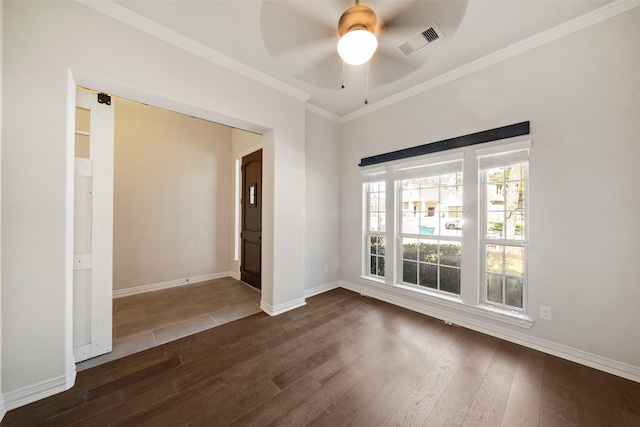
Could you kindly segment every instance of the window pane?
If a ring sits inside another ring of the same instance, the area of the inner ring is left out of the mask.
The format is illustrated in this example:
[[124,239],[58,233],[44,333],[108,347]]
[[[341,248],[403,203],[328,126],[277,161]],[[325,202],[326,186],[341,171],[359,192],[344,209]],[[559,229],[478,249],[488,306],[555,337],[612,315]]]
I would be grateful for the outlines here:
[[505,217],[504,225],[505,229],[503,234],[504,238],[511,240],[522,240],[522,226],[524,222],[524,217],[522,212],[508,211]]
[[378,231],[385,231],[385,214],[381,212],[378,216]]
[[414,284],[417,284],[417,262],[403,261],[403,282]]
[[378,267],[377,272],[378,276],[384,277],[385,273],[385,258],[379,256],[377,260],[378,264]]
[[429,177],[425,177],[420,179],[420,185],[423,187],[436,187],[440,185],[439,178],[439,176],[431,176]]
[[489,272],[499,273],[503,273],[503,269],[504,265],[503,256],[504,246],[488,245],[486,247],[486,271]]
[[383,236],[378,236],[378,255],[383,256],[385,255],[385,237]]
[[371,236],[370,239],[370,254],[377,254],[377,236]]
[[460,269],[456,268],[444,267],[440,267],[440,290],[456,294],[460,294]]
[[431,219],[424,219],[420,221],[419,234],[432,235],[436,234],[436,226],[437,220],[435,221]]
[[376,261],[377,257],[375,255],[371,255],[373,256],[370,256],[370,274],[372,275],[376,275],[377,269],[377,265]]
[[452,242],[450,243],[442,243],[440,246],[440,264],[444,265],[455,266],[460,267],[461,248],[461,244],[457,242]]
[[505,231],[504,235],[506,239],[515,240],[519,241],[523,240],[524,232],[524,222],[525,224],[524,212],[520,211],[511,211],[506,214],[504,225],[505,223]]
[[515,275],[522,276],[524,272],[524,248],[519,247],[505,246],[505,273]]
[[505,303],[511,306],[521,308],[523,307],[523,279],[519,277],[510,277],[508,275],[505,279]]
[[369,206],[370,212],[376,212],[379,210],[379,206],[384,206],[379,203],[379,193],[371,193],[370,196],[370,202]]
[[504,205],[507,210],[513,210],[518,209],[521,204],[520,199],[521,201],[522,195],[520,194],[520,190],[522,187],[522,181],[518,181],[516,182],[506,182],[504,186]]
[[370,214],[370,219],[369,223],[370,227],[370,231],[385,231],[385,214],[383,213],[374,212]]
[[417,260],[418,250],[418,243],[417,239],[405,238],[403,240],[403,259],[408,260]]
[[402,216],[402,224],[401,222],[402,233],[411,234],[419,234],[419,221],[415,214],[410,212],[405,212]]
[[490,239],[499,239],[503,237],[502,233],[504,224],[504,212],[500,211],[501,212],[487,212],[487,224],[486,237]]
[[420,286],[422,286],[437,289],[438,287],[437,266],[435,265],[420,263]]
[[378,227],[378,214],[374,212],[375,213],[371,213],[369,219],[369,231],[377,231]]
[[493,302],[502,303],[502,280],[503,276],[495,274],[489,273],[487,275],[487,300]]
[[438,187],[430,187],[428,188],[424,188],[420,190],[420,201],[424,204],[429,206],[433,206],[437,205],[440,198],[440,192]]
[[502,182],[505,180],[504,167],[498,167],[496,168],[488,169],[487,172],[488,182]]
[[438,246],[437,241],[433,243],[429,243],[421,241],[419,248],[419,260],[423,262],[428,262],[436,264],[438,263]]

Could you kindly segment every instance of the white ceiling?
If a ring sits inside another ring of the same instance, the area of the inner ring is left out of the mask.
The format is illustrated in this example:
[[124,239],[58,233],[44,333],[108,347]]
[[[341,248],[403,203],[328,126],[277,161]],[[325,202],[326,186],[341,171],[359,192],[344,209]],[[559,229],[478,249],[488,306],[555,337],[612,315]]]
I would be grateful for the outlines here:
[[[157,0],[139,1],[117,0],[110,5],[127,14],[129,21],[146,18],[195,42],[285,84],[310,95],[309,103],[338,117],[356,114],[411,89],[455,72],[468,64],[476,63],[536,36],[607,5],[610,1],[563,0],[559,1],[539,0],[527,1],[505,0],[498,1],[462,0],[448,1],[404,0],[361,0],[375,11],[384,26],[376,33],[380,48],[370,62],[368,93],[365,85],[367,65],[345,67],[346,89],[341,89],[342,63],[335,49],[338,40],[337,23],[343,11],[355,3],[348,0],[212,0],[204,1],[174,0]],[[443,31],[445,37],[406,58],[396,47],[434,23]],[[369,101],[369,107],[364,105],[365,95]]]

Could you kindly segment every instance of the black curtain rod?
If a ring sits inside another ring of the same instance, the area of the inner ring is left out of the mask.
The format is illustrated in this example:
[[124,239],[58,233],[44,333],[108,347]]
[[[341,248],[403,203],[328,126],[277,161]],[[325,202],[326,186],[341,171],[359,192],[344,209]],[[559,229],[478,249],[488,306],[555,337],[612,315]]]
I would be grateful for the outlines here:
[[362,158],[359,166],[363,167],[376,164],[428,154],[493,141],[530,134],[530,121],[519,123],[489,130],[439,141],[405,149],[390,152],[374,156]]

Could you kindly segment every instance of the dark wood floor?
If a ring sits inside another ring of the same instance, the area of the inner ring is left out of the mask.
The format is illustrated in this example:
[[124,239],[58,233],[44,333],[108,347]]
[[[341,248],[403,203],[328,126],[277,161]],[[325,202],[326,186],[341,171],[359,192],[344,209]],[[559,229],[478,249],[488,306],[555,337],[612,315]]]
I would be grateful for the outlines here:
[[1,426],[68,426],[72,425],[181,426],[186,425],[209,426],[305,426],[389,426],[393,425],[458,426],[640,426],[640,384],[459,327],[445,325],[442,321],[339,289],[307,299],[308,305],[276,317],[260,313],[80,372],[73,389],[7,413]]

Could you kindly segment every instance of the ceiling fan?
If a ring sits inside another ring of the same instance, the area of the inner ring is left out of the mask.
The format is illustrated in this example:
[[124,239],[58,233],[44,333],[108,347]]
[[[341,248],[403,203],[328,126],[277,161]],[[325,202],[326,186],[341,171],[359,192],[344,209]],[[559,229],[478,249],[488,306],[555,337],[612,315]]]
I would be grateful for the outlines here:
[[337,51],[344,62],[351,65],[359,65],[368,61],[376,51],[378,43],[374,33],[377,27],[377,17],[374,11],[370,7],[359,4],[359,0],[355,0],[355,5],[347,9],[341,16],[338,23],[338,31],[340,39],[337,45]]
[[[313,86],[331,90],[339,90],[344,84],[345,66],[349,74],[358,76],[357,85],[370,72],[369,87],[373,88],[391,83],[411,74],[429,62],[429,55],[417,54],[413,47],[424,31],[431,30],[430,37],[441,38],[445,32],[448,38],[455,33],[465,13],[468,1],[398,0],[367,0],[367,6],[357,0],[329,0],[316,1],[310,0],[283,1],[279,0],[263,0],[261,14],[261,33],[266,50],[273,56],[292,66],[292,75],[298,79]],[[353,40],[364,43],[369,48],[355,48],[355,59],[350,56],[349,49]],[[295,68],[301,61],[306,65]]]

